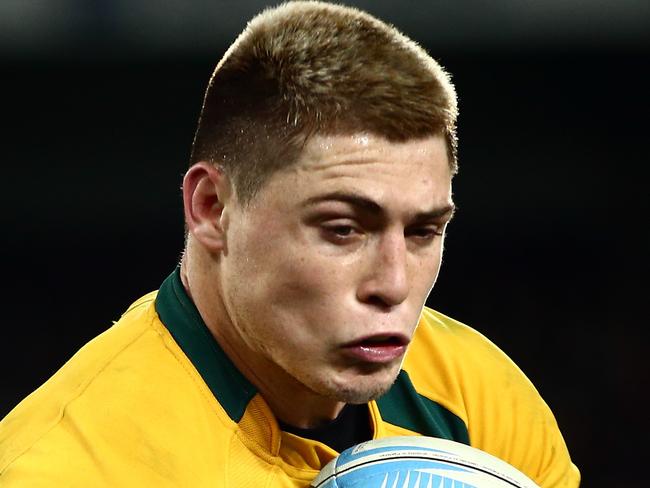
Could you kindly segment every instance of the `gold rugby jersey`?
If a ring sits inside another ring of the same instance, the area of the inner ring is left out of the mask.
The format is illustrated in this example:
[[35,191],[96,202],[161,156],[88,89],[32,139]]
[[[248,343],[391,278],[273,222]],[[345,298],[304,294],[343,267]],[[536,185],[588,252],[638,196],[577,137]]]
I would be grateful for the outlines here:
[[[155,291],[135,302],[111,328],[88,343],[49,380],[19,404],[0,423],[0,486],[9,488],[70,487],[186,487],[190,488],[306,487],[324,465],[338,454],[325,444],[282,431],[267,404],[248,380],[236,369],[209,332],[183,287],[178,269]],[[528,475],[543,487],[578,487],[580,475],[571,460],[552,413],[523,373],[496,347],[476,331],[434,311],[425,308],[399,377],[386,395],[368,404],[374,438],[398,435],[426,435],[465,442],[500,457]]]

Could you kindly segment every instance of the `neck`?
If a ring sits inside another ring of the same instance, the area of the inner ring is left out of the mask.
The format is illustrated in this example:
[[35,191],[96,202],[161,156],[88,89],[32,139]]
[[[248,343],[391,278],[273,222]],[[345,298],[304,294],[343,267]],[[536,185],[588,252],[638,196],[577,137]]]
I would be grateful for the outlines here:
[[303,429],[317,427],[331,421],[337,417],[344,407],[345,403],[317,394],[288,374],[278,365],[268,359],[262,352],[251,349],[241,338],[223,302],[214,261],[208,256],[204,256],[189,244],[181,262],[181,279],[188,296],[192,299],[208,329],[229,358],[238,369],[257,389],[265,400],[276,417],[284,423]]
[[269,381],[268,377],[254,383],[276,417],[286,424],[303,429],[314,428],[328,423],[335,419],[345,407],[345,403],[319,395],[310,390],[293,378],[282,372],[289,379],[283,378],[279,381]]

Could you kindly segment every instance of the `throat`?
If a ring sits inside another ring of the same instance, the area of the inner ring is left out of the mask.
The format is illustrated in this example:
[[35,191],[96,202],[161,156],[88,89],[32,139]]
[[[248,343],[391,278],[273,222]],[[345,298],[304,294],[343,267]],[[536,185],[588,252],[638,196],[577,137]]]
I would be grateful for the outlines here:
[[357,405],[351,404],[347,404],[335,419],[317,427],[311,428],[300,428],[292,426],[280,421],[279,424],[282,430],[301,437],[317,441],[327,445],[337,451],[340,452],[359,443],[372,439],[372,432],[371,423],[368,405],[364,404]]

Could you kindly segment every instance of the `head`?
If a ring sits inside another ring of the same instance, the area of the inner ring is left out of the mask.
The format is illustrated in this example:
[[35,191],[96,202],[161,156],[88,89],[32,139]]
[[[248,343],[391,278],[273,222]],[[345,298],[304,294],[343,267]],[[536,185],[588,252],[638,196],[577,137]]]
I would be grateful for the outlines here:
[[195,263],[187,281],[193,298],[217,339],[243,372],[267,395],[297,391],[340,402],[365,402],[383,393],[393,383],[427,296],[435,281],[440,265],[445,227],[452,215],[451,180],[456,170],[456,96],[446,73],[419,46],[379,20],[354,9],[316,2],[292,2],[264,12],[253,19],[220,61],[209,83],[193,147],[191,166],[184,180],[185,215],[189,231],[186,258]]
[[191,155],[191,165],[203,160],[221,166],[229,175],[242,202],[249,201],[270,175],[279,169],[295,163],[307,141],[315,134],[348,134],[370,132],[392,141],[402,141],[438,134],[445,138],[452,175],[457,169],[456,94],[447,74],[422,48],[390,26],[359,10],[320,2],[291,2],[263,12],[252,20],[218,63],[207,88]]

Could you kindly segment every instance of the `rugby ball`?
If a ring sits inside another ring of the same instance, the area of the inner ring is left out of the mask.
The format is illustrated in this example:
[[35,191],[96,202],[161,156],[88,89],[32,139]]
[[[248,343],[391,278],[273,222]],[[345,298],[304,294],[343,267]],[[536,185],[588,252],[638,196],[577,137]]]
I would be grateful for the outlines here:
[[347,449],[323,468],[310,486],[317,488],[539,488],[532,480],[506,462],[478,449],[453,441],[429,437],[411,436],[399,436],[368,441]]

